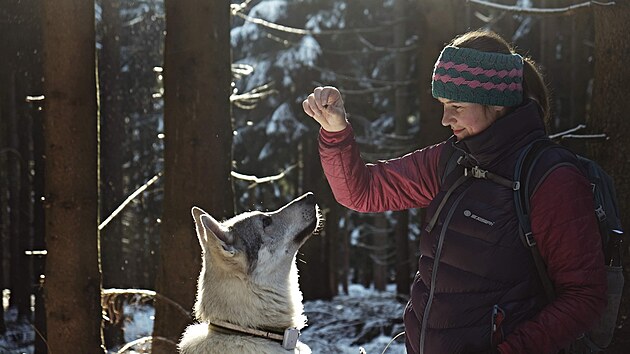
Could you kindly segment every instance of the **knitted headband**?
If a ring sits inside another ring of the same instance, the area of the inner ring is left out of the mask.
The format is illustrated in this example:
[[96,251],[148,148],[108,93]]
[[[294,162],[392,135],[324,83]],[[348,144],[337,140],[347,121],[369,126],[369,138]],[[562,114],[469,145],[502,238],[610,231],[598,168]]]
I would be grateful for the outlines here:
[[455,101],[476,103],[484,105],[513,106],[520,104],[523,98],[523,58],[518,54],[506,54],[491,52],[485,52],[473,49],[447,46],[442,51],[435,65],[432,80],[432,95],[436,98],[444,98]]

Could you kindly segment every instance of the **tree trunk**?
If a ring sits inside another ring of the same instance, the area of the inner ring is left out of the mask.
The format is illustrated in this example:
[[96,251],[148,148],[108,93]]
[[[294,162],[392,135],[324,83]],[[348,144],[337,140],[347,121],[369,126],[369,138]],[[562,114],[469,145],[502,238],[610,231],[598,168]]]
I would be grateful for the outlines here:
[[[106,219],[118,206],[124,199],[123,188],[124,138],[125,134],[122,107],[120,64],[120,41],[121,33],[120,0],[115,0],[101,1],[102,15],[102,47],[98,55],[99,73],[100,120],[100,174],[101,220]],[[103,280],[103,288],[110,288],[115,287],[126,288],[131,286],[125,271],[125,257],[122,239],[123,235],[122,214],[113,219],[100,231]],[[123,322],[116,323],[106,322],[104,326],[104,338],[106,347],[111,348],[124,344]]]
[[460,8],[462,4],[457,0],[455,5],[452,0],[430,0],[420,2],[419,8],[422,16],[420,35],[423,40],[419,41],[421,45],[418,51],[418,59],[419,91],[420,129],[421,145],[425,146],[442,141],[449,137],[451,132],[441,125],[442,109],[440,103],[431,95],[431,78],[434,65],[442,49],[457,33],[457,24],[461,19],[463,12]]
[[373,269],[374,289],[380,291],[385,291],[388,280],[388,259],[387,255],[388,251],[388,223],[385,214],[381,213],[374,216],[374,224],[375,230],[371,234],[372,245],[372,250],[370,250],[371,257],[371,261]]
[[44,37],[44,72],[45,118],[46,192],[46,240],[47,246],[45,294],[48,331],[47,341],[51,353],[103,353],[101,323],[101,280],[99,268],[98,241],[97,105],[96,95],[95,60],[94,2],[73,0],[44,1],[43,31]]
[[[301,247],[299,258],[304,262],[297,262],[300,275],[300,286],[304,300],[325,299],[332,299],[336,294],[336,284],[333,280],[332,274],[336,271],[335,262],[336,252],[329,252],[330,249],[338,249],[337,243],[338,233],[334,227],[328,223],[338,222],[334,220],[326,220],[324,234],[312,238]],[[305,191],[316,191],[316,196],[319,203],[324,206],[335,203],[331,192],[326,183],[317,150],[317,137],[310,136],[303,141],[301,161],[303,162],[303,185]]]
[[[8,232],[8,220],[7,211],[8,199],[6,193],[0,193],[0,203],[3,207],[0,210],[0,289],[6,289],[5,275],[5,259],[4,254],[5,246],[5,242]],[[0,86],[0,146],[3,147],[7,146],[7,122],[5,109],[7,105],[6,95],[4,91],[4,87]],[[0,151],[0,190],[5,191],[9,189],[8,177],[7,173],[8,169],[7,155],[9,150],[2,148]],[[4,317],[4,306],[0,306],[0,334],[6,333],[6,327]],[[6,73],[0,69],[0,82],[6,82]],[[0,68],[6,68],[3,56],[0,56]],[[0,34],[5,33],[4,28],[0,22]]]
[[[101,219],[107,218],[118,206],[124,200],[122,171],[123,157],[124,118],[121,107],[122,100],[120,86],[120,45],[119,40],[121,33],[120,4],[119,0],[102,1],[102,24],[103,28],[102,47],[99,53],[100,136],[100,151],[101,155],[100,166],[101,188]],[[121,217],[112,219],[101,232],[103,283],[104,287],[124,287],[131,286],[124,279],[122,249],[122,228]]]
[[[201,266],[201,250],[195,235],[190,211],[192,206],[199,206],[219,219],[231,216],[234,212],[233,192],[231,178],[231,149],[232,137],[230,95],[231,71],[230,40],[230,14],[229,3],[221,0],[166,0],[166,25],[164,81],[165,97],[165,157],[164,204],[160,251],[161,255],[156,286],[159,293],[175,301],[187,309],[192,309],[196,290],[196,282]],[[176,353],[176,343],[184,329],[192,321],[171,305],[157,300],[153,336],[168,339],[153,341],[153,353]]]
[[[24,142],[28,140],[32,152],[28,159],[33,161],[28,168],[28,172],[31,182],[28,190],[29,210],[31,214],[30,220],[23,217],[23,221],[28,221],[28,225],[24,224],[24,229],[30,228],[32,238],[31,249],[41,251],[46,249],[44,232],[45,218],[42,198],[45,194],[44,189],[44,158],[43,113],[41,100],[32,100],[27,106],[24,95],[37,97],[43,93],[42,55],[31,55],[31,53],[42,53],[42,2],[38,0],[23,0],[15,3],[21,16],[21,34],[18,39],[22,60],[18,61],[23,70],[19,70],[21,80],[17,83],[24,83],[20,87],[18,100],[17,104],[22,104],[21,116],[28,117],[31,127],[22,129],[25,136]],[[45,309],[43,291],[43,281],[45,257],[41,252],[29,257],[33,271],[29,286],[35,297],[35,311],[33,324],[37,331],[35,337],[34,354],[46,354],[47,348],[44,339],[46,335]]]
[[24,238],[29,237],[22,234],[22,211],[29,207],[22,202],[21,189],[29,187],[23,185],[22,173],[28,161],[27,156],[23,155],[20,147],[21,129],[17,109],[16,76],[14,71],[9,74],[9,80],[4,84],[8,86],[8,101],[7,118],[9,123],[8,136],[8,145],[10,150],[8,162],[9,184],[9,209],[10,251],[10,271],[9,282],[11,291],[10,306],[18,309],[18,318],[25,321],[29,319],[30,305],[30,297],[28,290],[30,276],[26,264],[25,246]]
[[[409,294],[410,288],[410,277],[408,243],[409,227],[408,218],[410,213],[407,210],[395,212],[394,216],[397,221],[394,231],[395,243],[395,272],[396,290],[398,294]],[[408,92],[411,91],[409,87],[399,86],[396,89],[395,119],[396,117],[395,131],[398,136],[406,135],[408,130],[409,101]],[[409,64],[408,52],[401,51],[396,54],[395,71],[395,77],[396,81],[400,82],[408,80]],[[400,48],[404,47],[407,39],[406,26],[406,22],[400,22],[395,26],[394,33],[394,47]],[[395,19],[404,19],[408,11],[407,0],[396,0],[395,9]]]
[[[621,215],[621,222],[627,229],[630,225],[630,146],[627,142],[627,133],[630,129],[628,114],[630,107],[627,82],[630,77],[630,68],[627,64],[627,59],[630,55],[630,44],[628,37],[630,26],[630,3],[626,1],[618,1],[612,6],[594,6],[595,39],[594,60],[594,80],[592,102],[592,109],[588,125],[594,133],[605,133],[610,139],[589,144],[590,157],[596,160],[614,179]],[[620,318],[626,318],[630,312],[630,266],[630,254],[626,246],[624,263],[626,283],[620,309]],[[630,327],[626,325],[616,330],[613,342],[607,353],[618,353],[627,352],[627,347],[630,343]]]
[[[32,320],[31,297],[33,286],[33,257],[27,256],[26,252],[33,249],[32,212],[33,203],[32,192],[31,165],[32,157],[32,117],[26,103],[25,98],[29,90],[25,89],[30,83],[26,82],[28,75],[24,76],[16,84],[17,99],[15,103],[17,113],[20,118],[18,125],[19,150],[22,158],[20,165],[20,185],[19,200],[20,198],[19,219],[18,262],[16,262],[20,267],[17,273],[20,276],[16,280],[14,288],[17,291],[15,295],[19,298],[18,317],[30,322]],[[23,69],[28,72],[28,68]]]

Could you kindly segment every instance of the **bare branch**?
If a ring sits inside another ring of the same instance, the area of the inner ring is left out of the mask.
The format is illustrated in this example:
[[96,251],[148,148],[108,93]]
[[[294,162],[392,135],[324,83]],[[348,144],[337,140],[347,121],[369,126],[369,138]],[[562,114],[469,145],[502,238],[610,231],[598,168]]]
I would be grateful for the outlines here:
[[250,65],[244,64],[233,63],[231,66],[232,75],[235,80],[241,79],[242,77],[247,76],[252,74],[254,70],[254,67]]
[[233,171],[231,173],[232,177],[240,180],[247,181],[253,183],[247,188],[251,188],[259,184],[273,182],[279,180],[283,178],[293,169],[298,166],[296,165],[290,166],[284,171],[279,174],[273,176],[261,177],[254,176],[250,175],[246,175]]
[[311,35],[315,36],[320,35],[328,35],[350,33],[374,33],[383,31],[386,27],[382,26],[371,28],[343,29],[344,30],[327,30],[315,31],[292,27],[281,25],[258,18],[257,18],[239,12],[233,12],[234,15],[238,16],[247,21],[279,31],[301,35]]
[[614,1],[607,2],[591,1],[586,2],[559,8],[528,8],[517,6],[513,6],[493,3],[493,2],[481,0],[467,0],[467,2],[477,5],[518,14],[548,16],[560,16],[571,15],[574,11],[589,8],[594,5],[605,6],[609,6],[616,5]]
[[359,41],[365,45],[369,50],[377,52],[386,52],[399,53],[413,51],[418,49],[420,47],[417,45],[412,45],[400,47],[388,47],[376,46],[363,36],[361,34],[357,34]]
[[117,207],[98,227],[99,231],[103,229],[113,219],[134,199],[143,192],[150,186],[158,180],[162,176],[163,172],[160,172],[154,176],[143,185],[131,194],[130,196],[126,198],[124,202]]
[[343,94],[352,95],[362,95],[372,93],[386,92],[387,91],[395,90],[397,88],[394,86],[383,86],[385,87],[376,88],[372,88],[356,90],[350,89],[344,89],[340,88],[340,90]]
[[246,0],[239,4],[231,4],[231,11],[234,15],[235,14],[244,10],[249,4],[253,0]]
[[[402,47],[384,47],[376,46],[369,42],[364,37],[357,34],[359,38],[365,45],[364,49],[375,52],[403,52],[417,50],[418,46],[417,45],[413,45]],[[344,55],[365,54],[365,51],[361,49],[347,50],[343,50],[327,48],[320,46],[321,51],[329,54]],[[300,43],[286,39],[270,33],[265,31],[265,36],[271,40],[281,44],[286,48],[293,46],[301,45]]]
[[549,136],[550,139],[602,139],[607,140],[610,138],[606,134],[602,133],[598,134],[571,134],[579,130],[586,128],[586,125],[580,124],[575,127]]
[[278,91],[272,88],[274,83],[271,82],[266,84],[259,86],[245,93],[239,94],[237,90],[234,90],[233,94],[230,97],[230,101],[235,104],[238,108],[245,109],[251,109],[255,108],[260,101],[265,98],[269,96],[278,92]]
[[602,133],[603,134],[568,134],[561,136],[561,139],[602,139],[607,140],[609,139],[607,135]]
[[320,72],[334,75],[335,77],[350,81],[376,84],[390,86],[406,86],[411,85],[417,82],[417,80],[395,81],[382,80],[378,79],[374,79],[362,77],[355,77],[337,73],[331,70],[323,68],[313,65],[312,68]]
[[576,132],[577,131],[586,128],[586,125],[582,124],[580,124],[575,127],[558,133],[550,135],[549,136],[550,139],[555,139],[564,135]]

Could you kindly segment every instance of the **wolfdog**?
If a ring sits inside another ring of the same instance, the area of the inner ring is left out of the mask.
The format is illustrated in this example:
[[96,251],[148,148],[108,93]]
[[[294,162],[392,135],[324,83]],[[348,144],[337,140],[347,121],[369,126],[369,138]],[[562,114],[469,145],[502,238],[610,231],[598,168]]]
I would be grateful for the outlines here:
[[311,353],[310,348],[298,340],[299,332],[306,324],[306,317],[303,313],[302,295],[298,283],[298,274],[295,258],[298,250],[320,225],[319,210],[312,193],[307,193],[274,212],[251,211],[236,216],[224,222],[219,222],[198,207],[192,207],[192,213],[202,251],[202,267],[198,282],[197,296],[194,309],[197,322],[186,329],[178,346],[181,354],[190,354]]

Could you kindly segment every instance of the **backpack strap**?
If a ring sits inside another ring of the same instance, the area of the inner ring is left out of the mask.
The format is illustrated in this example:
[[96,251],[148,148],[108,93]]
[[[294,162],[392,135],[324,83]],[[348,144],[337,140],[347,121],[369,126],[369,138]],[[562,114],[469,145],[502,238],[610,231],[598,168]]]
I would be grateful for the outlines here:
[[516,212],[520,227],[520,237],[525,246],[530,250],[542,284],[549,302],[552,302],[556,296],[552,281],[548,275],[545,263],[539,250],[531,229],[530,210],[530,200],[529,196],[530,186],[530,179],[536,163],[546,150],[560,146],[548,139],[539,139],[531,143],[524,148],[518,158],[515,168],[514,177],[520,188],[514,190],[514,197]]
[[455,189],[464,183],[470,176],[464,174],[459,177],[447,191],[437,208],[433,216],[424,229],[429,233],[431,232],[435,225],[442,209]]
[[441,184],[444,184],[448,175],[449,175],[457,168],[458,164],[458,160],[465,154],[460,150],[455,147],[454,144],[456,141],[454,135],[445,142],[438,163],[438,170],[442,171],[441,180],[440,178]]
[[[462,150],[457,148],[454,144],[456,140],[455,136],[451,136],[445,143],[438,162],[438,171],[442,171],[441,179],[441,185],[444,185],[448,177],[456,171],[461,161],[465,154]],[[435,212],[433,216],[429,221],[424,229],[428,232],[431,232],[437,222],[439,215],[449,198],[451,194],[469,178],[469,175],[462,173],[446,192]]]

